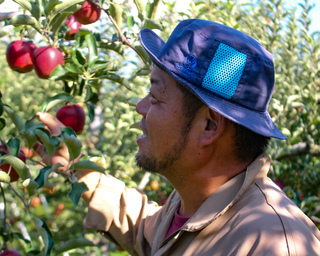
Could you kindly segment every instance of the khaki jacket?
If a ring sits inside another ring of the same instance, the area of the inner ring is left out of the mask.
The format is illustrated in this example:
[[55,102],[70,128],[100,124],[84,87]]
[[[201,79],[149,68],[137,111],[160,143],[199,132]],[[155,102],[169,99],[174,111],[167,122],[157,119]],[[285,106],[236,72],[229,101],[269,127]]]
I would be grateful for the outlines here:
[[262,154],[242,173],[231,179],[210,196],[190,219],[186,222],[182,228],[166,239],[165,238],[176,209],[180,206],[180,197],[174,190],[162,208],[153,202],[149,202],[144,194],[136,190],[126,188],[122,182],[110,176],[103,177],[90,202],[85,224],[88,229],[93,229],[101,232],[110,239],[115,241],[133,255],[152,255],[156,256],[165,255],[175,256],[204,255],[240,255],[290,255],[305,256],[320,255],[320,232],[313,223],[267,176],[270,165],[270,159],[266,154]]

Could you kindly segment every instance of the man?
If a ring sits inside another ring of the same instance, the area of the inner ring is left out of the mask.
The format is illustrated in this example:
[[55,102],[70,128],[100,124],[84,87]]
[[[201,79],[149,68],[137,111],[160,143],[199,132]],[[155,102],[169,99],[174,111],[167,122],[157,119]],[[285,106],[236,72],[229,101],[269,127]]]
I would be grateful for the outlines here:
[[[271,55],[259,42],[245,34],[234,29],[209,21],[195,19],[182,21],[175,29],[166,43],[149,29],[142,30],[140,34],[141,43],[155,64],[150,77],[151,86],[150,92],[136,107],[137,112],[143,116],[140,125],[143,134],[138,139],[139,150],[136,156],[137,164],[148,171],[160,173],[168,179],[175,189],[163,207],[148,201],[144,194],[134,189],[127,189],[124,183],[110,176],[91,171],[79,171],[77,175],[80,182],[85,182],[89,189],[83,196],[89,207],[85,224],[87,228],[99,231],[134,255],[300,255],[320,255],[320,232],[310,219],[303,214],[267,176],[270,165],[270,159],[265,152],[270,137],[286,139],[272,121],[267,111],[268,105],[274,88],[274,69]],[[54,134],[59,131],[59,124],[53,117],[41,113],[40,118]]]

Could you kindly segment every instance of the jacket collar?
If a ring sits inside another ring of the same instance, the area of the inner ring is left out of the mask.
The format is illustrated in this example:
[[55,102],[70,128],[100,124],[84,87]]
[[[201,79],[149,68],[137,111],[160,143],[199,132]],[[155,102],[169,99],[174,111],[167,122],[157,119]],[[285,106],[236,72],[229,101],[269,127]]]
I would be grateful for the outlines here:
[[225,212],[231,207],[246,190],[252,183],[254,179],[259,178],[266,178],[270,165],[270,160],[269,156],[265,152],[258,157],[248,166],[246,170],[237,175],[231,179],[223,185],[208,198],[201,206],[197,211],[185,224],[181,229],[190,232],[198,230],[208,225]]

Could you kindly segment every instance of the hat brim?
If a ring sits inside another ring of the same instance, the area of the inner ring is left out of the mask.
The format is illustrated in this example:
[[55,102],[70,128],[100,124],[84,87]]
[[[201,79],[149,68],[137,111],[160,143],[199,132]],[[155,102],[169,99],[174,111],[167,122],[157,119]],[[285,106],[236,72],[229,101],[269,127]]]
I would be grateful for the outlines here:
[[159,55],[165,44],[165,43],[159,36],[149,29],[142,29],[139,35],[141,43],[154,63],[156,65],[163,69],[189,89],[203,101],[208,107],[232,121],[246,127],[254,132],[267,137],[272,137],[285,140],[287,138],[275,125],[267,111],[261,112],[250,109],[229,100],[225,99],[218,95],[213,93],[186,80],[182,77],[168,69],[158,58]]

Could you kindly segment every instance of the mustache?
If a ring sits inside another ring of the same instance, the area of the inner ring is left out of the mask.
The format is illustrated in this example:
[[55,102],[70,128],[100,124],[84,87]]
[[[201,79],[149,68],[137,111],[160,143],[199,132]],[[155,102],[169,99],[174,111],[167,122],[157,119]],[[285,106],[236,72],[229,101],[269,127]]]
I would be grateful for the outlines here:
[[147,135],[148,131],[146,123],[146,119],[144,118],[140,121],[139,126],[141,130],[142,130],[145,135],[146,133]]

